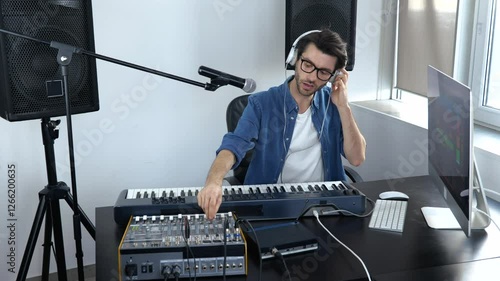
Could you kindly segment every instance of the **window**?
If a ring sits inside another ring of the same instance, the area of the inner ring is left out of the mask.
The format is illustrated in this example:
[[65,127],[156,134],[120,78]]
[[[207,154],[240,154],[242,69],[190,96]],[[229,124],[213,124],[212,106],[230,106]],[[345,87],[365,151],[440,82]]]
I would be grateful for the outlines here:
[[472,66],[470,84],[474,98],[475,116],[477,121],[500,129],[500,33],[498,32],[500,27],[500,8],[498,8],[498,0],[481,0],[477,2],[477,10],[475,24],[475,44],[472,55]]
[[396,82],[392,98],[412,102],[417,99],[413,94],[426,96],[426,75],[427,63],[432,65],[457,79],[470,87],[473,95],[474,115],[477,123],[500,129],[500,13],[499,0],[455,1],[434,0],[430,1],[418,0],[413,1],[405,0],[400,0],[398,19],[398,44]]
[[454,67],[454,52],[456,41],[458,0],[399,0],[398,12],[397,51],[396,59],[397,63],[396,81],[395,86],[397,89],[421,95],[425,97],[427,94],[427,68],[429,64],[449,75],[453,75]]
[[[462,39],[461,32],[466,33],[466,31],[457,19],[459,9],[464,5],[460,5],[458,0],[399,0],[397,20],[397,44],[395,86],[391,98],[402,101],[405,106],[399,116],[409,116],[405,119],[415,124],[427,124],[427,115],[422,113],[427,111],[427,69],[429,64],[453,77],[455,69],[457,57],[468,49],[455,50],[458,42],[463,40],[470,46],[472,41]],[[466,56],[467,62],[470,58],[470,47]]]

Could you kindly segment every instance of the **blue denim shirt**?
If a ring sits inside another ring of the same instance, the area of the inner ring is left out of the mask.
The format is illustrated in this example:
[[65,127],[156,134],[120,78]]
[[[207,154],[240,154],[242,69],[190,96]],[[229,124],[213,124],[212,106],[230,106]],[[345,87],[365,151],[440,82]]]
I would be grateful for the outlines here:
[[[244,184],[259,184],[276,183],[284,165],[284,161],[289,148],[298,112],[298,106],[290,92],[288,84],[293,76],[285,81],[282,85],[270,88],[269,90],[253,94],[249,96],[248,104],[244,111],[234,132],[225,134],[217,153],[224,149],[230,150],[236,156],[236,162],[232,168],[236,168],[244,157],[247,151],[254,148],[253,158],[247,172]],[[346,180],[342,162],[341,155],[345,156],[343,149],[343,136],[339,113],[337,108],[330,100],[331,88],[326,86],[316,92],[311,107],[312,121],[319,137],[328,102],[330,102],[321,137],[322,154],[324,169],[324,181]]]

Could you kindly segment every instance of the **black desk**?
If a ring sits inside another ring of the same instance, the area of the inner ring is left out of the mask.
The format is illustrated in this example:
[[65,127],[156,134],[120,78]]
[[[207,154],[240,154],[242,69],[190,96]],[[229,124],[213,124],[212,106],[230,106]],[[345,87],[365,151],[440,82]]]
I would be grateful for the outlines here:
[[[354,184],[368,197],[375,200],[380,192],[388,190],[401,190],[410,196],[403,234],[368,229],[369,218],[363,218],[339,216],[321,218],[324,225],[341,241],[352,249],[365,263],[374,281],[405,280],[500,280],[500,233],[494,226],[485,231],[475,231],[471,237],[467,238],[464,232],[456,230],[436,230],[428,228],[419,208],[424,206],[445,207],[445,202],[428,177],[414,177],[391,181],[375,181]],[[285,257],[293,280],[367,280],[365,272],[359,261],[347,250],[341,246],[322,229],[314,218],[305,218],[301,220],[317,235],[321,245],[318,252]],[[118,281],[117,262],[117,248],[125,228],[114,224],[112,207],[96,208],[96,281]],[[288,280],[284,276],[281,263],[276,260],[267,260],[263,262],[262,280]],[[227,280],[259,280],[259,262],[254,256],[255,251],[251,251],[248,265],[249,271],[248,276],[227,277]],[[219,280],[222,278],[210,278],[204,277],[199,280]]]

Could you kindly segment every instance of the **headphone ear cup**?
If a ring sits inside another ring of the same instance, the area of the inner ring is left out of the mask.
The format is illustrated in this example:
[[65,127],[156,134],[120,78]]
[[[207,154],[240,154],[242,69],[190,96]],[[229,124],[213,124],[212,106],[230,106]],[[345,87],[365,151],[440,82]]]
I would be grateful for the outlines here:
[[292,48],[290,50],[285,63],[287,67],[288,66],[292,66],[294,65],[296,60],[295,57],[295,48],[293,45]]
[[340,70],[336,70],[330,79],[329,81],[332,85],[335,81],[336,77],[340,74]]
[[306,32],[301,35],[296,39],[292,45],[292,46],[285,62],[285,67],[294,66],[297,60],[296,49],[298,47],[296,47],[300,39],[306,35],[316,32],[322,32],[319,30],[313,30]]
[[290,65],[294,67],[297,61],[297,52],[296,50],[298,49],[294,48],[293,57],[291,63],[290,61]]

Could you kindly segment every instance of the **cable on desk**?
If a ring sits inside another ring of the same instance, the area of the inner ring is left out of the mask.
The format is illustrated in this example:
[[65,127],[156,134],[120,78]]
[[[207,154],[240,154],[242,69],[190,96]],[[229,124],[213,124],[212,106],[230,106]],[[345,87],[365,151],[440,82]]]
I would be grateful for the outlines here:
[[327,233],[331,236],[340,244],[352,253],[361,263],[367,275],[369,281],[371,281],[371,277],[368,270],[365,265],[362,259],[347,246],[343,243],[328,230],[322,223],[319,218],[319,213],[315,210],[314,209],[313,214],[316,218],[318,222]]
[[288,278],[289,281],[291,281],[291,275],[286,263],[286,262],[283,256],[280,251],[276,248],[272,248],[271,252],[273,255],[281,260],[283,265],[285,269],[285,273],[287,274]]
[[258,280],[261,281],[262,273],[262,254],[260,248],[260,244],[256,233],[255,230],[251,224],[247,219],[239,219],[239,223],[241,224],[242,223],[246,224],[248,228],[250,228],[255,238],[255,242],[256,242],[259,254],[259,275]]
[[477,211],[483,214],[489,218],[497,228],[500,232],[500,229],[498,225],[496,223],[491,217],[490,215],[483,211],[479,209],[474,207],[475,211]]
[[372,204],[372,208],[371,209],[368,213],[361,215],[359,215],[350,211],[346,210],[338,209],[340,210],[324,211],[321,213],[324,215],[329,215],[336,214],[349,215],[358,217],[362,218],[370,216],[373,212],[375,207],[374,208],[375,204],[374,201],[367,197],[366,196],[367,201],[368,201]]

